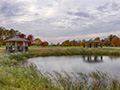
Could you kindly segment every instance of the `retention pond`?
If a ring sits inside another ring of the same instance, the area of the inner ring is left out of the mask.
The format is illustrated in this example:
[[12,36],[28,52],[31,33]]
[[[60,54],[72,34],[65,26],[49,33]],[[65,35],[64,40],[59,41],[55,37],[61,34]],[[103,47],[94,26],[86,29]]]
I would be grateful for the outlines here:
[[53,73],[53,70],[59,72],[64,71],[68,73],[74,72],[75,73],[79,72],[86,73],[87,73],[98,70],[98,71],[107,72],[111,74],[111,75],[118,76],[120,79],[120,57],[106,56],[85,56],[79,55],[81,56],[65,56],[55,57],[57,56],[43,57],[33,58],[29,59],[24,62],[25,65],[29,65],[31,63],[36,65],[38,70],[45,72],[48,72]]

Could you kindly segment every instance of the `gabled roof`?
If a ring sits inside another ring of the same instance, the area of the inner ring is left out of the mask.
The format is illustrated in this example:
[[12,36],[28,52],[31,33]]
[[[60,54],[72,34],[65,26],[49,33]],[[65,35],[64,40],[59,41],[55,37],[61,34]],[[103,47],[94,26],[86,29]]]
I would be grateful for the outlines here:
[[14,38],[8,39],[7,38],[6,42],[14,41],[27,42],[29,41],[23,38],[20,38],[17,34]]
[[94,40],[89,40],[85,42],[93,43],[91,42],[95,43],[98,43],[102,41]]

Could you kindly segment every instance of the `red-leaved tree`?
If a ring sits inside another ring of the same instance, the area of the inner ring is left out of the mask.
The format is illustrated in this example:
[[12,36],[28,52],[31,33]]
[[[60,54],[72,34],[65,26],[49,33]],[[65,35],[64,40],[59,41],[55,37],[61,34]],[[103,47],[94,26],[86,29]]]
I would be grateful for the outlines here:
[[26,35],[24,34],[20,34],[20,37],[26,39]]
[[30,46],[33,44],[34,40],[34,36],[32,35],[28,35],[27,40],[29,41],[28,44]]
[[48,46],[50,44],[46,41],[44,42],[43,42],[39,45],[42,46]]

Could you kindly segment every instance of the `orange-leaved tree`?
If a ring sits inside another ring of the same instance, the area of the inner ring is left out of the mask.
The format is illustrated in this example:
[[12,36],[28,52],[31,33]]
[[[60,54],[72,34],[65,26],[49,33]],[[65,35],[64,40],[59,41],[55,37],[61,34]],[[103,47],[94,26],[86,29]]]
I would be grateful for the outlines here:
[[112,39],[113,39],[115,35],[112,35],[112,34],[108,36],[109,40],[112,41]]
[[70,42],[71,41],[67,40],[63,42],[62,45],[63,46],[70,46]]
[[84,38],[80,44],[82,47],[84,44],[87,45],[86,42],[86,40]]
[[107,38],[106,38],[103,43],[104,46],[110,46],[111,44],[110,40]]
[[38,38],[37,37],[34,41],[35,46],[36,45],[39,45],[43,42]]
[[115,35],[111,42],[112,45],[115,46],[119,46],[120,44],[120,39],[116,36]]
[[72,41],[70,41],[70,46],[74,46],[74,42]]
[[50,44],[46,41],[44,42],[43,42],[39,45],[42,46],[48,46]]
[[60,43],[57,43],[57,46],[60,46]]

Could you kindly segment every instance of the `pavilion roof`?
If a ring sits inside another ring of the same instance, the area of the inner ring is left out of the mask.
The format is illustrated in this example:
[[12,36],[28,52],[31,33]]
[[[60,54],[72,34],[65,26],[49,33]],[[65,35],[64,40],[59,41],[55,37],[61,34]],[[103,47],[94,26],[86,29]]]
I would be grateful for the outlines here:
[[20,38],[17,34],[14,38],[8,39],[5,41],[8,42],[16,41],[23,42],[27,42],[29,41],[23,38]]
[[85,42],[94,43],[98,43],[102,41],[94,40],[89,40]]

